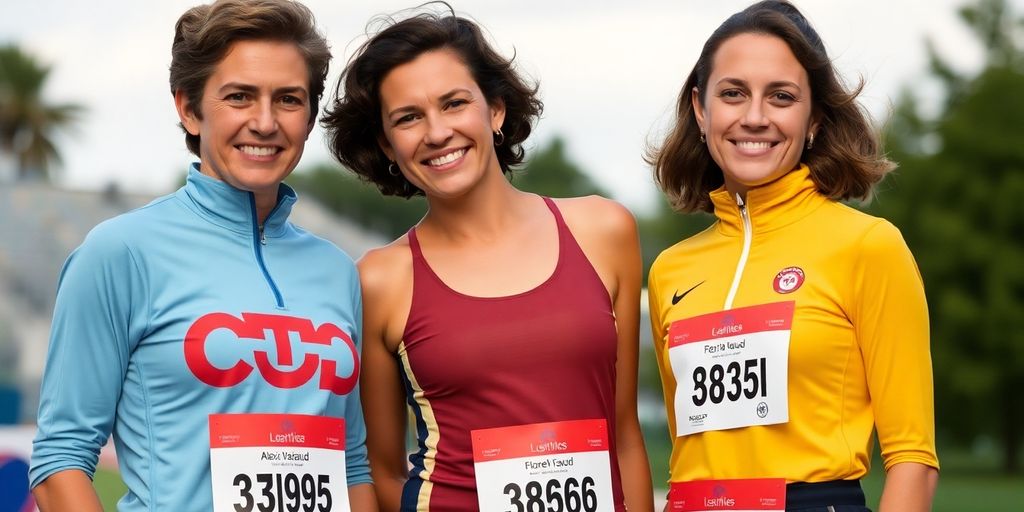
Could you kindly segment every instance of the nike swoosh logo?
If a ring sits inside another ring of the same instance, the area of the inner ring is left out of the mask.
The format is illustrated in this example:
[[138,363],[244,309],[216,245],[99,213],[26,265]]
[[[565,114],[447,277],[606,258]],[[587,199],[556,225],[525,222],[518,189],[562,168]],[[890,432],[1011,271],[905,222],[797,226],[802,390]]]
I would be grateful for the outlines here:
[[673,306],[677,304],[680,301],[687,295],[695,289],[704,283],[704,280],[692,287],[681,294],[677,292],[674,293],[671,302]]

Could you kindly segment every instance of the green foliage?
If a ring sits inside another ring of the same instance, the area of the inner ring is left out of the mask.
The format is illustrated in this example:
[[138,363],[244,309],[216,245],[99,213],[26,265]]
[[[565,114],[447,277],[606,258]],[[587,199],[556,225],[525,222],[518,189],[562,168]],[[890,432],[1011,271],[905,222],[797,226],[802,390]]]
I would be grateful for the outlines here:
[[962,16],[988,50],[987,66],[977,77],[955,76],[951,67],[933,58],[935,76],[947,85],[947,92],[957,94],[934,121],[919,118],[911,95],[901,98],[888,131],[887,144],[901,165],[873,208],[899,226],[915,254],[926,285],[930,307],[936,389],[936,411],[941,434],[965,445],[986,437],[1001,440],[1004,470],[1017,471],[1024,429],[1024,358],[1024,331],[1017,323],[1024,315],[1024,171],[1024,102],[1020,94],[1024,89],[1024,52],[1013,42],[1024,40],[1024,25],[1012,19],[1003,1],[984,0],[961,10]]
[[714,216],[706,213],[682,214],[675,212],[663,197],[659,197],[658,210],[654,215],[639,219],[639,227],[644,268],[644,281],[645,285],[650,266],[661,251],[705,229],[714,222]]
[[370,230],[382,233],[393,239],[402,235],[422,217],[426,210],[426,204],[422,197],[415,197],[408,200],[393,196],[382,196],[374,185],[360,180],[353,174],[332,165],[319,165],[307,171],[293,173],[288,180],[289,184],[304,193],[311,195],[336,213],[348,218]]
[[607,193],[594,183],[577,165],[570,161],[566,154],[565,141],[556,136],[549,144],[538,151],[529,160],[524,170],[513,174],[512,181],[519,189],[532,192],[551,197],[574,197],[590,195],[599,195],[608,197]]
[[51,68],[40,64],[15,45],[0,46],[0,150],[14,155],[17,161],[19,178],[25,178],[34,174],[47,179],[53,166],[60,163],[60,155],[52,137],[55,130],[66,128],[74,122],[84,109],[74,104],[49,105],[43,101],[42,93]]

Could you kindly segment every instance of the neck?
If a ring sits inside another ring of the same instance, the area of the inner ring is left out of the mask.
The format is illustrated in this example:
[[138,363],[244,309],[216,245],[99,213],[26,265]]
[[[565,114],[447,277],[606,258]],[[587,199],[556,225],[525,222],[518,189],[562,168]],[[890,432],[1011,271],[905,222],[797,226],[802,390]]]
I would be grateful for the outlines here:
[[277,204],[277,193],[276,191],[272,193],[264,192],[254,193],[254,199],[257,219],[259,226],[263,226],[267,218]]
[[479,187],[468,193],[456,198],[446,198],[428,197],[428,211],[418,226],[418,230],[425,230],[434,235],[448,239],[453,242],[484,241],[497,239],[507,232],[507,227],[523,214],[533,195],[521,191],[512,186],[501,174],[498,179],[489,184],[481,183]]

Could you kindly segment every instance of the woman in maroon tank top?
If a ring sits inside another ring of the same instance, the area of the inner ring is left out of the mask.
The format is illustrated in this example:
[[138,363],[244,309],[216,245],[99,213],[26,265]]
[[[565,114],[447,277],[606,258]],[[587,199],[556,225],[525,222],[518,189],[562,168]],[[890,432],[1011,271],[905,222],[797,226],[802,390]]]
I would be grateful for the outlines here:
[[[505,176],[525,156],[522,147],[543,107],[532,84],[526,83],[508,60],[492,50],[476,24],[451,13],[425,13],[399,21],[390,20],[359,49],[341,76],[335,101],[324,119],[332,152],[343,165],[379,187],[383,195],[425,196],[430,210],[416,226],[395,242],[366,254],[359,263],[364,302],[362,390],[371,465],[381,510],[478,511],[650,511],[653,507],[648,464],[636,410],[637,350],[641,261],[635,222],[628,210],[599,196],[553,200],[516,190]],[[418,445],[406,459],[406,430],[413,424]]]

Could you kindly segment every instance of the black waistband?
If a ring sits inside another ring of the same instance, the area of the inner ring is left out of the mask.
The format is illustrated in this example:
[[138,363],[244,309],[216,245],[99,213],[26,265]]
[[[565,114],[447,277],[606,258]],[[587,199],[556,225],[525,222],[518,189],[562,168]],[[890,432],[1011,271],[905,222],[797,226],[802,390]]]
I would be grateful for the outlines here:
[[786,509],[793,509],[817,507],[825,507],[831,505],[846,505],[865,506],[865,497],[858,480],[837,480],[831,481],[810,483],[806,482],[798,482],[787,484],[786,489]]

